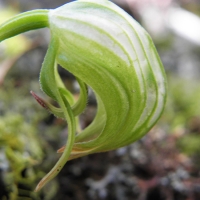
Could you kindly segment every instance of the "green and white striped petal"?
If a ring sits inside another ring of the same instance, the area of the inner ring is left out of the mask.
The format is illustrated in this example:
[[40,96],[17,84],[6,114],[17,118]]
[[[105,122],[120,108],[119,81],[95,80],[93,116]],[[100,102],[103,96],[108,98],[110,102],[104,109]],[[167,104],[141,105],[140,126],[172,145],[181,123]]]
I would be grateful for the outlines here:
[[[166,92],[166,82],[163,67],[150,36],[136,21],[121,9],[109,1],[85,1],[83,0],[68,4],[49,12],[50,28],[53,36],[58,38],[59,42],[59,47],[57,61],[62,66],[83,81],[92,88],[102,102],[103,106],[99,111],[100,113],[104,109],[104,114],[105,122],[101,124],[102,130],[95,139],[91,136],[92,139],[89,142],[87,137],[85,142],[83,136],[80,141],[76,138],[74,148],[74,157],[98,151],[104,151],[117,148],[131,143],[143,136],[155,123],[161,114],[165,102]],[[84,131],[75,137],[80,138]],[[99,130],[98,126],[99,122],[96,120],[97,129]],[[109,144],[112,140],[112,145]]]

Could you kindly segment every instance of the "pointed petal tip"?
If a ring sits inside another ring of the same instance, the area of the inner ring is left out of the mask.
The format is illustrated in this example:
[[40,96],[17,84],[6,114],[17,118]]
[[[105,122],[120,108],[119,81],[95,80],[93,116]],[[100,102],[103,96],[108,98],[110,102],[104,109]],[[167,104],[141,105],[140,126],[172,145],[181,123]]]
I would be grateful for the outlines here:
[[38,192],[49,182],[49,178],[48,180],[49,177],[48,174],[44,177],[43,177],[37,185],[34,191],[34,192]]
[[65,146],[61,147],[61,148],[57,150],[57,153],[63,153],[63,152],[65,148]]
[[49,110],[49,108],[46,102],[44,101],[46,100],[44,100],[33,92],[34,91],[30,91],[31,94],[40,105],[44,108],[48,110]]
[[41,181],[40,181],[36,187],[34,191],[35,192],[39,192],[41,190],[42,186],[40,185]]

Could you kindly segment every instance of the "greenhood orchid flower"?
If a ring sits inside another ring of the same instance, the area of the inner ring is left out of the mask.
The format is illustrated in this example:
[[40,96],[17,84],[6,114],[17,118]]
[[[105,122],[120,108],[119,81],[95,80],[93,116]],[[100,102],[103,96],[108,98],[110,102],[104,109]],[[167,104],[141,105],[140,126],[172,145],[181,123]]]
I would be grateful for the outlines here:
[[[46,27],[50,28],[51,34],[51,39],[49,47],[40,72],[40,80],[41,88],[45,93],[59,104],[59,108],[55,107],[32,92],[32,94],[41,105],[58,117],[66,119],[68,126],[68,138],[65,146],[58,150],[62,155],[51,171],[41,180],[36,189],[36,191],[40,190],[44,185],[57,175],[67,161],[90,154],[112,150],[132,143],[140,138],[148,132],[156,122],[160,116],[163,110],[166,98],[166,80],[164,70],[162,64],[152,41],[148,33],[128,14],[113,3],[107,0],[80,0],[66,4],[56,9],[50,10],[34,10],[20,14],[11,19],[0,26],[0,42],[6,39],[26,31]],[[78,131],[77,116],[84,111],[87,104],[87,85],[92,88],[96,96],[98,106],[96,116],[91,124],[86,128],[80,132]],[[80,87],[80,94],[79,99],[75,102],[72,95],[67,89],[63,83],[58,73],[57,68],[58,64],[70,72],[76,77]]]

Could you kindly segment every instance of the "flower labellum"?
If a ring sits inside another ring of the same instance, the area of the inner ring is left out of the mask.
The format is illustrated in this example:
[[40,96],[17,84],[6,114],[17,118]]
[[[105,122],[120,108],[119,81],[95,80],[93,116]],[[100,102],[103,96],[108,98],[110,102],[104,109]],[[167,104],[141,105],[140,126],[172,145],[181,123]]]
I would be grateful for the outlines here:
[[[51,41],[40,72],[40,80],[41,88],[45,93],[59,104],[59,108],[55,107],[32,92],[32,94],[41,105],[58,117],[66,119],[68,126],[68,139],[65,146],[58,150],[62,155],[51,171],[42,179],[36,188],[36,191],[40,190],[43,186],[58,174],[67,161],[90,154],[112,150],[132,143],[140,138],[148,132],[156,122],[162,113],[166,99],[166,79],[163,67],[152,40],[147,32],[130,16],[124,11],[113,3],[107,0],[79,0],[64,5],[56,9],[50,10],[34,10],[20,14],[11,19],[0,26],[0,42],[6,39],[26,31],[45,27],[49,27],[51,34]],[[92,88],[96,96],[98,106],[96,115],[92,123],[82,131],[77,134],[77,116],[83,112],[87,104],[87,85]],[[75,102],[71,93],[67,90],[60,77],[57,70],[57,63],[76,77],[80,87],[80,94],[79,99]]]

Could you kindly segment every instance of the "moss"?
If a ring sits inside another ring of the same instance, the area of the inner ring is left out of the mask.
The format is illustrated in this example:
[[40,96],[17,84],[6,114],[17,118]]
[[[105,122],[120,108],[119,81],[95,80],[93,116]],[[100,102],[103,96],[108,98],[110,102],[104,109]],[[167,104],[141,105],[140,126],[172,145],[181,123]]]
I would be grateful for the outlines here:
[[193,135],[186,135],[179,139],[178,144],[178,146],[181,150],[183,152],[190,156],[195,155],[200,153],[200,136],[195,135],[191,134]]
[[[13,78],[12,81],[8,81],[4,82],[4,87],[0,87],[0,171],[2,174],[1,178],[4,186],[4,196],[0,199],[7,199],[6,194],[11,200],[23,198],[22,196],[27,199],[37,200],[44,199],[52,199],[57,190],[57,184],[56,180],[50,184],[48,189],[51,193],[45,190],[38,194],[32,192],[34,189],[37,183],[44,175],[46,170],[48,170],[50,163],[47,157],[47,163],[43,165],[47,149],[51,152],[53,148],[47,148],[49,147],[46,141],[46,134],[41,135],[41,126],[44,127],[44,121],[49,114],[41,108],[35,101],[29,93],[28,88],[29,87],[39,90],[39,86],[35,86],[34,80],[28,82],[24,80],[20,80],[21,82],[20,87]],[[50,126],[48,127],[53,135],[57,130],[52,131]],[[47,132],[49,132],[46,126]],[[50,136],[51,141],[52,136]]]
[[170,131],[171,132],[172,132],[177,128],[187,128],[188,121],[193,117],[198,116],[199,116],[200,110],[199,102],[200,96],[200,83],[199,81],[194,79],[194,80],[177,77],[170,75],[168,75],[168,96],[167,103],[162,119],[164,123],[169,125]]

